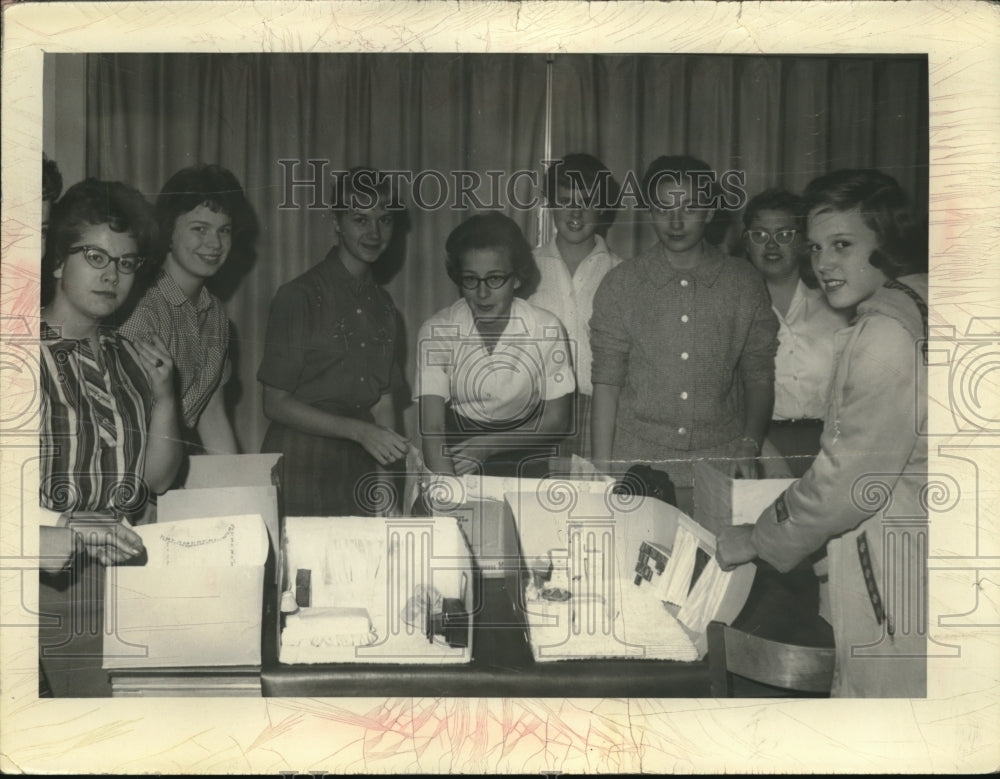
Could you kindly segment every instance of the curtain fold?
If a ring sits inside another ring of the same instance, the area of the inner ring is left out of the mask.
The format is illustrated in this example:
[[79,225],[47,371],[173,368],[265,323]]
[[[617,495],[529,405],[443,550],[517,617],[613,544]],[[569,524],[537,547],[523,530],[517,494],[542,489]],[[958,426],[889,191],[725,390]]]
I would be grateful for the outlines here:
[[[281,159],[300,162],[292,171],[298,181],[312,178],[308,160],[328,160],[327,172],[365,163],[384,170],[441,173],[454,200],[458,171],[469,171],[468,191],[486,203],[492,202],[490,171],[532,170],[541,184],[545,143],[546,55],[395,54],[104,54],[88,56],[87,175],[126,181],[154,199],[165,180],[178,169],[203,161],[230,167],[243,184],[261,227],[255,255],[229,269],[218,287],[233,325],[235,426],[244,451],[257,451],[265,429],[256,377],[270,302],[278,286],[320,261],[334,239],[330,211],[310,208],[314,198],[310,185],[298,186],[289,200]],[[649,161],[662,154],[692,153],[720,170],[743,170],[750,196],[771,185],[800,191],[813,177],[838,167],[876,166],[897,177],[922,213],[927,213],[928,93],[926,57],[821,57],[698,55],[557,55],[552,58],[552,154],[556,158],[577,150],[601,157],[620,181],[629,170],[639,179]],[[387,285],[405,319],[411,357],[419,324],[458,295],[444,273],[444,239],[468,212],[448,201],[434,209],[410,208],[405,262]],[[607,238],[615,252],[628,258],[655,240],[642,211],[622,211]],[[534,241],[541,211],[512,207],[501,179],[500,205]],[[522,179],[515,190],[520,201],[540,193],[529,179]],[[421,195],[433,201],[437,187],[433,174],[424,174]],[[321,179],[321,198],[329,197],[330,177]],[[412,408],[405,421],[412,434],[415,428]]]

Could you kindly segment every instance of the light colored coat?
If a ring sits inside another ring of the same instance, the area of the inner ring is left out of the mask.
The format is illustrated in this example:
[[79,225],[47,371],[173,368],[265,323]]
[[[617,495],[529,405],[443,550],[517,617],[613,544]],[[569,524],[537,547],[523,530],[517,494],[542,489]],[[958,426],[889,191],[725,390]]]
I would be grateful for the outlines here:
[[[785,572],[828,540],[830,594],[837,661],[832,694],[839,697],[924,697],[926,693],[927,583],[927,441],[917,431],[926,430],[927,398],[917,390],[925,385],[918,374],[926,369],[921,342],[925,337],[925,316],[909,293],[890,282],[859,306],[853,325],[837,333],[837,361],[819,454],[810,470],[759,517],[752,537],[760,557]],[[927,275],[921,274],[898,279],[926,302]]]

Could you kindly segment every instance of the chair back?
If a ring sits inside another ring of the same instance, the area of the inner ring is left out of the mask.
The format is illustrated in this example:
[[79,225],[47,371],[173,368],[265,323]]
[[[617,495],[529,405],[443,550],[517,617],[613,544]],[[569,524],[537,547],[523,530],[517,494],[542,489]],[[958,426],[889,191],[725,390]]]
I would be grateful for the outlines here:
[[834,666],[834,649],[830,647],[808,647],[782,643],[752,635],[719,622],[711,622],[707,631],[711,692],[714,697],[733,697],[733,675],[771,686],[809,693],[829,693],[832,685]]

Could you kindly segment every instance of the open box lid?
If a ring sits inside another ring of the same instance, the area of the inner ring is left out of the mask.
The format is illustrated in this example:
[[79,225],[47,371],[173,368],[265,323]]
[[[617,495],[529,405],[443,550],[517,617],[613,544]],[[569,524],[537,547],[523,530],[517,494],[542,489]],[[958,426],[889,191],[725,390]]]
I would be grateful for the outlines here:
[[676,508],[654,498],[584,492],[563,494],[558,500],[544,493],[520,491],[505,495],[514,516],[522,552],[530,567],[532,559],[548,557],[552,562],[552,577],[568,584],[570,596],[564,604],[528,596],[525,602],[535,660],[615,657],[696,660],[707,652],[705,632],[710,621],[732,622],[744,605],[756,570],[751,563],[726,573],[715,562],[715,535]]

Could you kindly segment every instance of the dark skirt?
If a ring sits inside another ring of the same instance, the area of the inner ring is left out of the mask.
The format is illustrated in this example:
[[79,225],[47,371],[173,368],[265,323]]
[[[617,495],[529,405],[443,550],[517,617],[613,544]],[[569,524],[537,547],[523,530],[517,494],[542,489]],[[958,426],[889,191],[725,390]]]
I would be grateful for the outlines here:
[[824,426],[824,421],[816,419],[804,419],[800,420],[771,420],[766,437],[784,458],[794,478],[800,478],[807,472],[820,449],[820,440]]
[[375,516],[382,508],[385,501],[384,486],[379,478],[375,459],[359,444],[349,440],[310,435],[272,422],[267,431],[260,452],[283,454],[282,498],[284,515],[289,516]]

